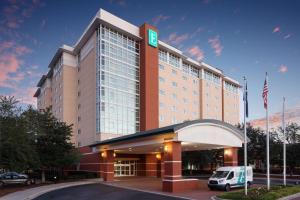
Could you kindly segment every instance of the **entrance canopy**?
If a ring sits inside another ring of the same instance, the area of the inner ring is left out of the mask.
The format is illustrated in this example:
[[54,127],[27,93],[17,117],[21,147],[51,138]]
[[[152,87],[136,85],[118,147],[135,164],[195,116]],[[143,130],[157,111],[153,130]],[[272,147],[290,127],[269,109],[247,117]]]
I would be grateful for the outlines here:
[[178,124],[136,133],[102,141],[91,145],[94,151],[100,151],[113,150],[117,153],[132,154],[159,153],[164,151],[164,143],[173,141],[174,142],[181,142],[182,147],[182,151],[188,151],[205,150],[234,147],[241,147],[244,141],[243,135],[241,131],[235,127],[227,123],[218,120],[207,119],[203,120],[199,120],[189,121]]

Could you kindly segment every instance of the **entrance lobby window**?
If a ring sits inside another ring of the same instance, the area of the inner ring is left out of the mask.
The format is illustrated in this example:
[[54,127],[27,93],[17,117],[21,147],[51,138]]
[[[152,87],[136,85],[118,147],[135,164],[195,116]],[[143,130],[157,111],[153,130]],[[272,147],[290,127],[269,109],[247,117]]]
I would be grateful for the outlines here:
[[117,160],[119,161],[115,161],[114,166],[114,175],[117,176],[136,176],[137,174],[137,169],[136,164],[137,164],[136,160],[131,160],[123,161]]

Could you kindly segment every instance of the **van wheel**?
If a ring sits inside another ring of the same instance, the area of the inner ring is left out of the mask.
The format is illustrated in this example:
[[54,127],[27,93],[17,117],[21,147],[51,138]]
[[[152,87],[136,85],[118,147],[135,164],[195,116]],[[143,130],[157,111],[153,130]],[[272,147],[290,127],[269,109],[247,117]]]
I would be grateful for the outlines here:
[[249,189],[251,185],[251,183],[249,182],[247,182],[247,188]]
[[230,185],[228,184],[225,185],[225,190],[226,192],[230,191]]
[[28,180],[24,183],[27,185],[31,185],[31,181],[29,180]]

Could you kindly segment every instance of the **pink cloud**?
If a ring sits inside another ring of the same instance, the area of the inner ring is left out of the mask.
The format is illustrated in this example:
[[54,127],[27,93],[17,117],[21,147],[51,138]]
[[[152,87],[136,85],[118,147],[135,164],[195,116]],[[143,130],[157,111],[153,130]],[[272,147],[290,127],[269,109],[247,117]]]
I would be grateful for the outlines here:
[[187,50],[188,53],[192,56],[198,61],[199,61],[203,60],[204,56],[204,52],[197,46],[196,45],[192,47]]
[[203,29],[205,28],[199,27],[190,35],[190,38],[194,38],[197,34],[205,30]]
[[176,45],[178,45],[189,38],[189,35],[187,34],[177,35],[177,33],[171,33],[168,38],[167,41],[169,43]]
[[4,51],[11,48],[15,45],[15,43],[11,41],[5,41],[1,43],[0,44],[0,52]]
[[281,32],[280,31],[280,27],[278,26],[273,29],[273,33]]
[[170,16],[162,15],[164,14],[160,14],[156,16],[152,19],[152,21],[154,26],[156,26],[162,21],[164,21],[170,18]]
[[25,78],[25,73],[21,71],[20,70],[21,65],[23,64],[23,60],[19,57],[25,54],[32,52],[30,51],[32,50],[27,47],[22,45],[18,45],[14,42],[10,41],[5,41],[1,43],[0,44],[0,87],[5,87],[12,88],[17,87],[16,84]]
[[15,52],[19,55],[28,54],[26,53],[31,53],[32,51],[32,50],[25,46],[18,46],[15,48]]
[[219,36],[217,36],[213,38],[210,38],[208,41],[211,47],[212,48],[214,49],[216,56],[220,56],[224,47],[222,46],[220,40],[219,41]]
[[8,87],[12,86],[11,81],[19,81],[20,79],[20,77],[17,78],[17,76],[11,75],[16,73],[23,61],[18,59],[15,54],[5,54],[0,56],[0,87]]
[[14,96],[20,103],[25,104],[36,106],[36,98],[33,97],[34,93],[35,93],[36,89],[35,87],[28,87],[26,88],[17,88],[11,93],[7,95],[10,96]]
[[286,73],[288,71],[288,67],[285,65],[281,65],[279,68],[279,72],[282,73]]
[[7,5],[2,8],[1,11],[1,19],[2,17],[0,24],[5,27],[9,29],[15,29],[19,28],[26,18],[27,18],[31,17],[33,12],[38,8],[44,5],[41,1],[37,0],[21,0],[23,1],[7,0]]

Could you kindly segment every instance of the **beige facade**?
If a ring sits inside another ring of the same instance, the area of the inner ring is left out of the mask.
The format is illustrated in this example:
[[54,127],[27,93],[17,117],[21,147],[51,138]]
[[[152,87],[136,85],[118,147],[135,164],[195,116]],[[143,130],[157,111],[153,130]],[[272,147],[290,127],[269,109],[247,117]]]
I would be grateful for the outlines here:
[[[38,89],[34,96],[37,97],[37,109],[44,109],[51,106],[54,116],[70,125],[73,124],[73,131],[72,142],[78,146],[86,146],[98,141],[114,138],[129,133],[125,131],[139,130],[139,126],[134,127],[128,127],[133,118],[139,125],[142,120],[141,105],[145,106],[138,97],[136,103],[134,98],[126,98],[132,94],[129,90],[124,91],[125,87],[140,91],[133,95],[139,96],[143,92],[140,87],[145,79],[141,79],[140,64],[144,58],[140,56],[141,49],[140,44],[143,38],[139,34],[139,28],[103,10],[100,10],[74,47],[64,45],[57,51],[49,65],[49,72],[42,77],[38,84]],[[146,63],[152,63],[153,58],[158,59],[159,66],[152,66],[158,68],[158,77],[150,77],[158,81],[158,111],[159,127],[197,119],[214,119],[227,122],[234,125],[239,123],[239,82],[225,76],[222,71],[203,62],[197,62],[186,56],[179,50],[158,40],[158,50],[151,54]],[[105,94],[108,98],[104,103],[100,97],[105,90],[100,89],[100,82],[104,73],[106,76],[105,80],[110,82],[106,86]],[[107,66],[100,65],[100,60],[107,60]],[[100,120],[100,111],[108,111],[104,114]],[[137,108],[137,114],[133,108],[132,104]],[[105,130],[117,130],[119,133],[112,131],[108,132]],[[134,67],[139,69],[135,75]],[[152,89],[150,84],[146,90]],[[136,80],[136,85],[132,84]]]

